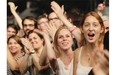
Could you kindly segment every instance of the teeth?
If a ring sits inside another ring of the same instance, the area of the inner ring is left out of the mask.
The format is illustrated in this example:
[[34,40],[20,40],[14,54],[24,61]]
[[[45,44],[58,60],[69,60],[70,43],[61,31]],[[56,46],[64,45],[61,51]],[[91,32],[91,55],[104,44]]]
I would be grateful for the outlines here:
[[94,33],[90,33],[87,35],[93,37],[95,34]]
[[63,43],[63,45],[67,45],[67,43]]

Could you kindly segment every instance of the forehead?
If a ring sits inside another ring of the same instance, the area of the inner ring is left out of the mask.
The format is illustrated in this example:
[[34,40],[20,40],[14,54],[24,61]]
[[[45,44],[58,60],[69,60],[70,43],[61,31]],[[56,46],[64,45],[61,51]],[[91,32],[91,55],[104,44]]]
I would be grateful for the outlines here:
[[58,35],[63,35],[70,34],[71,35],[70,31],[67,29],[64,29],[60,30]]
[[100,22],[96,19],[97,18],[93,16],[90,16],[86,17],[86,18],[84,22],[98,22],[98,23]]
[[24,22],[24,24],[27,24],[34,23],[34,21],[29,19],[25,19]]
[[10,38],[8,42],[16,42],[16,40],[14,38]]
[[16,31],[13,27],[8,27],[7,30],[11,30]]
[[58,16],[53,12],[49,14],[49,18],[53,18]]
[[46,18],[42,18],[37,21],[39,22],[48,21],[48,19]]
[[105,4],[101,3],[99,4],[97,5],[99,6],[103,6]]
[[33,33],[35,32],[29,34],[29,38],[34,37],[39,37],[40,38],[37,33]]

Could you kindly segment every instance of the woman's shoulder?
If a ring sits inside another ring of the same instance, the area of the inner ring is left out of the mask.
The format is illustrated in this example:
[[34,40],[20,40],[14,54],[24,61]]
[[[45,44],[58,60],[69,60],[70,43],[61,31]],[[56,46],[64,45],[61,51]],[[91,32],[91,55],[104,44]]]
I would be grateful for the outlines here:
[[82,46],[80,47],[76,49],[75,49],[74,53],[79,53],[79,52],[82,48],[84,46]]

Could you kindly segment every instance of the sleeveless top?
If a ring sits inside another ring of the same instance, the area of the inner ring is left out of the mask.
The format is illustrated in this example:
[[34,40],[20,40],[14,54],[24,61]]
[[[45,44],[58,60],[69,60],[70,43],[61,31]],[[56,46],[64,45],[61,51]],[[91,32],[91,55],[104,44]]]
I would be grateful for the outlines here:
[[89,73],[92,69],[92,67],[87,67],[83,66],[80,62],[80,58],[83,46],[82,48],[81,46],[80,51],[78,57],[78,62],[77,66],[76,75],[88,75]]
[[72,59],[70,64],[69,64],[67,69],[66,69],[64,64],[60,58],[57,59],[57,60],[59,68],[59,75],[72,75],[73,69],[73,61]]

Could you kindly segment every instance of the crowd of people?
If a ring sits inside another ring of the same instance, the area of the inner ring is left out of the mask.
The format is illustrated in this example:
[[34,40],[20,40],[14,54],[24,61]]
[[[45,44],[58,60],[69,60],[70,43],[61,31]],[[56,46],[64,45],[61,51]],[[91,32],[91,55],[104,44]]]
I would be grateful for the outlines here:
[[[52,1],[50,5],[51,5],[51,9],[54,11],[49,14],[44,13],[36,18],[32,16],[28,16],[22,19],[16,11],[17,7],[13,2],[8,2],[9,7],[10,5],[10,10],[12,14],[17,22],[17,25],[13,24],[8,24],[7,27],[7,75],[109,75],[109,33],[109,23],[108,16],[104,16],[102,13],[102,9],[103,11],[105,3],[101,3],[98,7],[96,11],[91,11],[85,14],[81,13],[80,13],[79,9],[73,9],[67,13],[64,9],[64,5],[60,6],[57,2],[53,1]],[[102,7],[103,4],[103,9]]]

